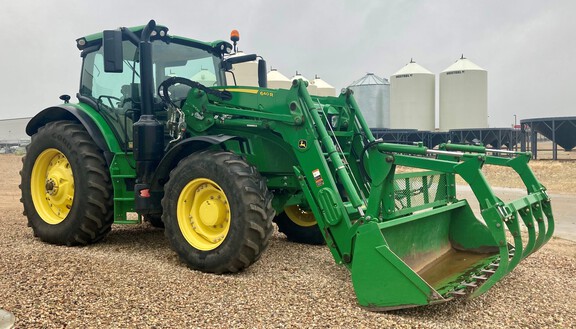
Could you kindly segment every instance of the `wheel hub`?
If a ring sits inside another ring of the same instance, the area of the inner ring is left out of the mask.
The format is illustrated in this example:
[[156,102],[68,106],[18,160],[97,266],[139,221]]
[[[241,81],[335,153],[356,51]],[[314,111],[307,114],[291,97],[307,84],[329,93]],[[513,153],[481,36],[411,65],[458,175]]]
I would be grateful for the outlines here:
[[54,196],[58,191],[58,186],[54,179],[50,178],[46,180],[45,189],[46,189],[46,193],[52,196]]
[[217,200],[205,200],[200,206],[199,212],[200,218],[204,225],[211,226],[221,225],[224,220],[225,214],[225,207],[223,203]]

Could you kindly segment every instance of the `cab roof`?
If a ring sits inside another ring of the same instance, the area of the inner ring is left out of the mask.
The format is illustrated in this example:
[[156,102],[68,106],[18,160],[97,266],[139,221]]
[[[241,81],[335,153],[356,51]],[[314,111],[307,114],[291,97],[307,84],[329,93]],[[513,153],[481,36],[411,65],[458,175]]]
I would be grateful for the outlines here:
[[[158,40],[162,40],[166,42],[172,42],[186,45],[206,50],[217,55],[221,55],[232,50],[232,45],[226,41],[218,40],[211,42],[205,42],[179,36],[174,36],[168,35],[168,27],[161,25],[156,25],[151,41]],[[96,50],[102,46],[103,32],[99,32],[79,38],[76,41],[78,49],[84,52],[88,52],[93,49]],[[139,39],[145,25],[126,28],[123,27],[118,29],[124,31],[129,34],[133,34],[136,38],[131,40],[135,41]],[[123,37],[125,40],[130,38]]]

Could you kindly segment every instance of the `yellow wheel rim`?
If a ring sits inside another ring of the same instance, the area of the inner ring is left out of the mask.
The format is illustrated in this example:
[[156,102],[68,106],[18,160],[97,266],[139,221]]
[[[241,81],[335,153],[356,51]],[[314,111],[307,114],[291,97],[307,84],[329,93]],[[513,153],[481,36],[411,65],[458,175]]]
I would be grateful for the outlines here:
[[212,180],[204,178],[199,178],[193,180],[186,185],[180,194],[177,204],[177,217],[180,230],[188,243],[197,249],[205,251],[216,249],[225,239],[229,231],[231,214],[229,204],[225,194],[221,187]]
[[74,197],[74,179],[72,169],[68,159],[59,150],[51,148],[44,151],[36,158],[32,171],[31,178],[31,193],[33,202],[37,213],[46,223],[54,225],[62,222],[68,215],[72,206]]
[[303,210],[299,205],[295,205],[284,208],[286,214],[290,220],[299,226],[306,227],[315,226],[317,222],[312,212]]

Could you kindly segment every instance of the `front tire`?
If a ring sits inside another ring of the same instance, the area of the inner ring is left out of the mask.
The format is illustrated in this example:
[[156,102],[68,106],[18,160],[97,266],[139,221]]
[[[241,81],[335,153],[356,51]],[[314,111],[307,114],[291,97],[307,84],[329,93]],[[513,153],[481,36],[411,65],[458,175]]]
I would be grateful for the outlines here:
[[172,247],[189,267],[206,272],[221,273],[240,271],[258,260],[262,252],[266,249],[273,230],[272,219],[275,213],[271,205],[272,195],[267,189],[265,182],[256,169],[248,164],[241,157],[229,152],[208,150],[185,157],[170,174],[170,178],[165,187],[165,193],[162,204],[164,210],[162,218],[165,225],[165,233]]
[[299,205],[287,206],[282,213],[277,216],[274,220],[278,226],[279,231],[285,234],[288,240],[293,242],[314,245],[320,245],[325,244],[325,241],[318,226],[316,219],[311,211],[303,210]]
[[102,153],[83,126],[71,121],[57,121],[48,123],[32,136],[31,142],[27,147],[27,153],[23,160],[23,167],[20,172],[21,178],[22,201],[24,208],[24,213],[28,218],[28,223],[32,228],[35,235],[45,242],[64,245],[85,245],[99,241],[110,231],[113,220],[113,192],[108,169]]

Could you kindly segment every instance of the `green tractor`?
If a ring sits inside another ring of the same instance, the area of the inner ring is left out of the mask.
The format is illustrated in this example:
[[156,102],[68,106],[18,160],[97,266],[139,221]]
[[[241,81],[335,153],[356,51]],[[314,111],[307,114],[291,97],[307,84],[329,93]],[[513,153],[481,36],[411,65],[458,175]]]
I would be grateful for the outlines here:
[[[549,197],[528,166],[530,154],[488,149],[482,146],[445,144],[436,150],[417,145],[391,144],[374,138],[349,88],[336,97],[310,96],[303,80],[294,80],[290,89],[267,89],[265,60],[256,55],[229,56],[234,47],[224,40],[207,43],[168,34],[168,29],[151,21],[145,26],[104,31],[76,40],[83,60],[78,103],[71,103],[68,95],[61,96],[63,103],[40,111],[25,128],[32,138],[21,171],[21,192],[26,217],[36,236],[50,244],[85,245],[103,240],[113,224],[136,224],[144,220],[164,229],[172,248],[190,268],[206,272],[225,273],[241,271],[257,261],[269,243],[274,221],[290,241],[327,245],[335,261],[349,269],[360,306],[373,310],[389,310],[443,302],[462,296],[472,297],[482,294],[551,238],[554,226]],[[527,187],[527,196],[504,204],[493,192],[481,172],[483,164],[511,167]],[[235,64],[257,61],[258,87],[229,85],[225,81]],[[480,205],[482,219],[477,219],[467,201],[456,198],[456,174],[470,185]],[[192,79],[201,69],[210,72],[203,77]],[[397,172],[398,165],[412,170]]]

